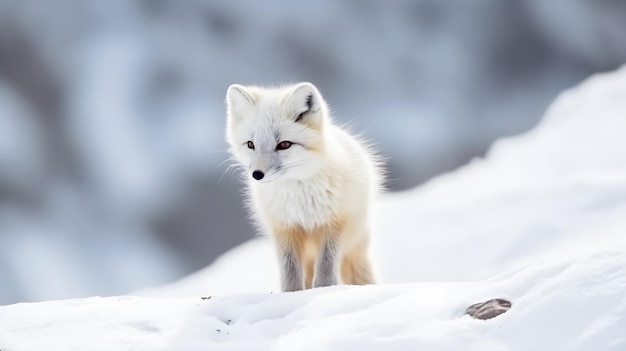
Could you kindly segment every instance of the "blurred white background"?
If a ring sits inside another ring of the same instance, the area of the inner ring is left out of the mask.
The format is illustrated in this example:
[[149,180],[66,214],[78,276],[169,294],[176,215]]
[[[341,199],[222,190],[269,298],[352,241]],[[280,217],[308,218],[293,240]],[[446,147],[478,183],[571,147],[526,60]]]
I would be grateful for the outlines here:
[[240,184],[232,172],[224,174],[228,165],[224,136],[224,94],[229,84],[275,84],[307,80],[318,86],[334,111],[335,119],[372,140],[387,158],[391,191],[408,189],[483,154],[496,138],[523,132],[533,127],[550,101],[560,92],[595,72],[613,70],[626,61],[626,2],[611,0],[540,0],[512,1],[407,0],[295,1],[107,0],[0,0],[0,304],[82,296],[121,294],[134,289],[169,282],[210,264],[219,254],[256,235],[241,205]]

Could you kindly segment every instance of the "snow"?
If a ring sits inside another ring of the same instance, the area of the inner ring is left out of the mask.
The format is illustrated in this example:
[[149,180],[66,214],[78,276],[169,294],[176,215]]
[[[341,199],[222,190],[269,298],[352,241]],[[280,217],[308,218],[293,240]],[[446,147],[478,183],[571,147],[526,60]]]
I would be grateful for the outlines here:
[[[594,77],[560,96],[534,131],[496,143],[486,157],[410,191],[386,196],[378,206],[373,252],[382,284],[362,287],[342,286],[279,294],[277,268],[270,242],[265,238],[255,239],[227,253],[208,268],[171,285],[132,293],[137,296],[104,297],[17,304],[0,307],[0,350],[353,350],[421,349],[426,350],[626,350],[626,144],[622,138],[626,125],[626,69]],[[469,305],[495,297],[509,299],[514,304],[509,312],[488,321],[475,320],[463,313]]]

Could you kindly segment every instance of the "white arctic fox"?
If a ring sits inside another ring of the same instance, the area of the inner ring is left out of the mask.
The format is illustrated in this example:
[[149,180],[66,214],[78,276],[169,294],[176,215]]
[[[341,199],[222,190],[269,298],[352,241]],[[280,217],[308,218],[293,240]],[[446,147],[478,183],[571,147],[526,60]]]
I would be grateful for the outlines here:
[[318,90],[310,83],[300,83],[295,85],[277,88],[231,85],[227,92],[227,119],[226,136],[234,156],[244,169],[252,208],[261,226],[270,233],[276,243],[281,265],[282,291],[292,291],[338,284],[373,284],[374,278],[368,255],[371,202],[381,189],[382,173],[378,159],[368,147],[339,127],[333,124],[326,104]]

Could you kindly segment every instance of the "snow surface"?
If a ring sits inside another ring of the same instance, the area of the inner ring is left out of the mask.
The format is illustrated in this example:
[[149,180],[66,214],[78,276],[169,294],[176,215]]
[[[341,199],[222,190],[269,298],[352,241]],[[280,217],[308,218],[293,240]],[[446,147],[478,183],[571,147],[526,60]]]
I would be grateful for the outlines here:
[[[215,264],[175,284],[134,293],[139,296],[92,298],[0,306],[0,351],[23,350],[457,350],[626,350],[626,147],[626,67],[617,72],[595,76],[578,87],[559,96],[535,131],[496,143],[485,159],[477,160],[460,169],[407,192],[389,195],[380,203],[373,252],[382,284],[362,287],[341,286],[290,293],[278,293],[277,265],[269,242],[264,237],[251,241],[222,256]],[[463,313],[470,304],[497,297],[510,299],[514,304],[509,312],[488,321],[474,320]]]

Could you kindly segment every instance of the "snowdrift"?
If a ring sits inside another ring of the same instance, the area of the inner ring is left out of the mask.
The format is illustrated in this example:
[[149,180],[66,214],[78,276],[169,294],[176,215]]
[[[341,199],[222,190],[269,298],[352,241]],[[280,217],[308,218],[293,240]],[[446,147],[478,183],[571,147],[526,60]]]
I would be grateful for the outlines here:
[[[535,131],[497,142],[486,157],[411,191],[386,196],[379,204],[376,235],[372,251],[382,285],[360,287],[340,286],[293,293],[278,293],[277,264],[270,244],[264,237],[247,243],[224,255],[212,266],[172,285],[134,293],[138,296],[95,298],[0,306],[0,350],[404,350],[626,350],[626,126],[626,67],[614,73],[595,76],[558,98]],[[469,304],[496,297],[508,298],[514,305],[507,313],[486,321],[475,320],[463,313]]]

